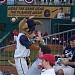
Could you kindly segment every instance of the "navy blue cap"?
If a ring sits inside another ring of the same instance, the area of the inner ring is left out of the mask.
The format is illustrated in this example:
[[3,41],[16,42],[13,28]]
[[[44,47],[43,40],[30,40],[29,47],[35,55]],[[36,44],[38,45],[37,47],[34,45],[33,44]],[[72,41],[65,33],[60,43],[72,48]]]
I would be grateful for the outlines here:
[[59,10],[63,10],[62,6],[61,8],[60,6]]
[[69,37],[69,41],[71,41],[75,40],[75,35],[73,35],[70,39]]
[[35,29],[36,24],[35,23],[33,19],[28,19],[27,21],[28,27],[30,31],[34,31]]

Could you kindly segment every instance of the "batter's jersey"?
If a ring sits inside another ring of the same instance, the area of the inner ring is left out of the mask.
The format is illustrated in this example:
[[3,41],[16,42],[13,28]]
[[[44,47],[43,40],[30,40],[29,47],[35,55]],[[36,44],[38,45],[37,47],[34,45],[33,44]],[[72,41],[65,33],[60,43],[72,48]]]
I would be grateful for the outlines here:
[[16,47],[17,47],[15,51],[14,57],[17,58],[26,57],[30,55],[30,49],[27,49],[25,46],[21,45],[20,40],[19,40],[22,35],[26,35],[22,33],[19,33],[18,37],[17,38],[17,43]]

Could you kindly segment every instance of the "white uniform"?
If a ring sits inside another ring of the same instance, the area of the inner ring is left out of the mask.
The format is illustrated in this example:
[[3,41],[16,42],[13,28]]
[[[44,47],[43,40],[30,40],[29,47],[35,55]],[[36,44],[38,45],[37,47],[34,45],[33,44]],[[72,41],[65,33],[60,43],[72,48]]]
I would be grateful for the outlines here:
[[17,37],[19,36],[15,36],[14,34],[14,41],[17,41]]
[[19,75],[25,75],[28,70],[27,62],[26,61],[26,57],[30,55],[30,50],[25,47],[26,46],[21,45],[19,39],[21,38],[19,37],[26,34],[20,33],[19,34],[17,38],[17,46],[15,47],[17,47],[15,51],[14,57],[15,59],[15,63],[18,74]]
[[42,70],[41,75],[56,75],[55,72],[56,71],[52,68],[53,69],[47,69],[49,70],[44,69]]
[[62,12],[63,13],[58,13],[57,16],[57,18],[61,19],[65,18],[65,14]]

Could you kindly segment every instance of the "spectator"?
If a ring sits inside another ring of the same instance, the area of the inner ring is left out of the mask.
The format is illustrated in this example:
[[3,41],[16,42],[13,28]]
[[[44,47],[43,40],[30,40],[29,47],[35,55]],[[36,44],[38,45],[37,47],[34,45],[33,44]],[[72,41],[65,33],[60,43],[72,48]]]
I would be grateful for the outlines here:
[[40,30],[39,32],[38,30],[37,35],[38,40],[42,40],[42,34]]
[[[54,67],[56,72],[57,72],[57,75],[74,75],[75,63],[75,51],[74,49],[73,55],[71,56],[74,56],[70,58],[73,58],[68,61],[66,61],[62,60],[62,65],[60,66],[57,65]],[[73,36],[68,40],[71,41],[72,41],[71,46],[72,47],[74,47],[75,50],[75,40],[75,35]]]
[[47,0],[49,6],[50,1],[51,0]]
[[63,48],[63,54],[62,55],[58,55],[58,59],[59,57],[70,58],[75,52],[75,48],[73,46],[73,40],[75,40],[75,37],[74,39],[70,40],[72,39],[69,39],[69,45],[67,47],[67,43],[64,43]]
[[3,75],[11,75],[9,71],[5,70],[4,69]]
[[12,34],[13,34],[13,38],[14,39],[10,40],[10,44],[12,44],[16,43],[19,32],[18,30],[14,30]]
[[41,75],[55,75],[55,71],[53,67],[53,66],[55,62],[55,56],[52,54],[46,54],[38,58],[42,59],[42,64],[44,68],[41,72]]
[[44,0],[44,6],[46,4],[46,0]]
[[[57,71],[57,75],[75,75],[74,73],[75,65],[75,53],[74,53],[72,58],[73,59],[67,62],[65,61],[62,62],[65,66],[60,69]],[[61,70],[62,70],[62,71],[61,72]]]
[[48,36],[48,33],[46,31],[43,35],[43,37],[46,36]]
[[41,0],[36,0],[36,4],[39,5],[41,4]]
[[47,35],[49,35],[46,31],[43,35],[43,37],[47,36],[47,38],[44,38],[45,42],[48,44],[49,43],[50,45],[50,37]]
[[63,12],[63,8],[61,6],[59,9],[59,12],[56,16],[56,18],[61,19],[65,18],[65,13]]
[[[35,62],[34,60],[34,62],[27,72],[26,75],[40,75],[42,69],[42,65],[41,61],[43,61],[38,58]],[[38,55],[38,57],[45,55],[43,54],[51,53],[51,50],[49,46],[45,45],[40,45],[40,49]]]
[[37,29],[34,33],[37,38],[38,36],[38,31]]
[[[41,43],[41,44],[45,44],[45,42],[43,38],[42,39],[42,35],[41,31],[35,31],[35,39],[36,37],[35,41],[36,40]],[[39,41],[39,40],[40,40],[41,41]]]
[[14,41],[16,42],[18,34],[19,34],[19,31],[18,30],[14,30],[13,32],[14,36]]
[[[72,56],[75,52],[75,48],[71,45],[74,45],[72,44],[73,42],[74,41],[70,40],[70,45],[65,48],[63,52],[63,57],[68,58]],[[73,40],[74,40],[74,39],[73,38]]]
[[54,0],[51,0],[51,3],[54,4]]
[[52,36],[52,44],[59,44],[59,39],[57,35],[53,35],[55,36]]
[[63,45],[66,41],[67,40],[63,37],[62,36],[59,40],[60,44]]

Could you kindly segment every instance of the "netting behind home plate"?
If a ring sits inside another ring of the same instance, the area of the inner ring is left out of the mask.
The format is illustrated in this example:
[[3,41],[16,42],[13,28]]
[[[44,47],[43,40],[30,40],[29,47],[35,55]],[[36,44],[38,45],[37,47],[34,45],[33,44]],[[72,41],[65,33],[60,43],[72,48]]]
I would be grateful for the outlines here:
[[[62,54],[64,42],[66,41],[68,44],[68,38],[75,34],[75,29],[71,29],[73,30],[64,31],[64,32],[57,33],[50,35],[44,37],[45,43],[50,46],[51,49],[53,54]],[[0,70],[3,74],[5,72],[15,75],[17,75],[16,68],[10,64],[9,63],[8,61],[14,59],[14,52],[16,47],[15,44],[11,44],[11,45],[7,43],[7,46],[6,46],[0,47]],[[38,52],[34,51],[31,51],[31,55],[30,56],[32,64],[33,63],[37,57],[38,56]],[[10,40],[3,43],[9,42],[13,42]],[[57,40],[52,39],[55,38],[56,39],[57,38]],[[58,37],[56,37],[56,36],[57,36]],[[7,38],[6,37],[6,39],[7,39]],[[0,45],[1,46],[1,43]]]

